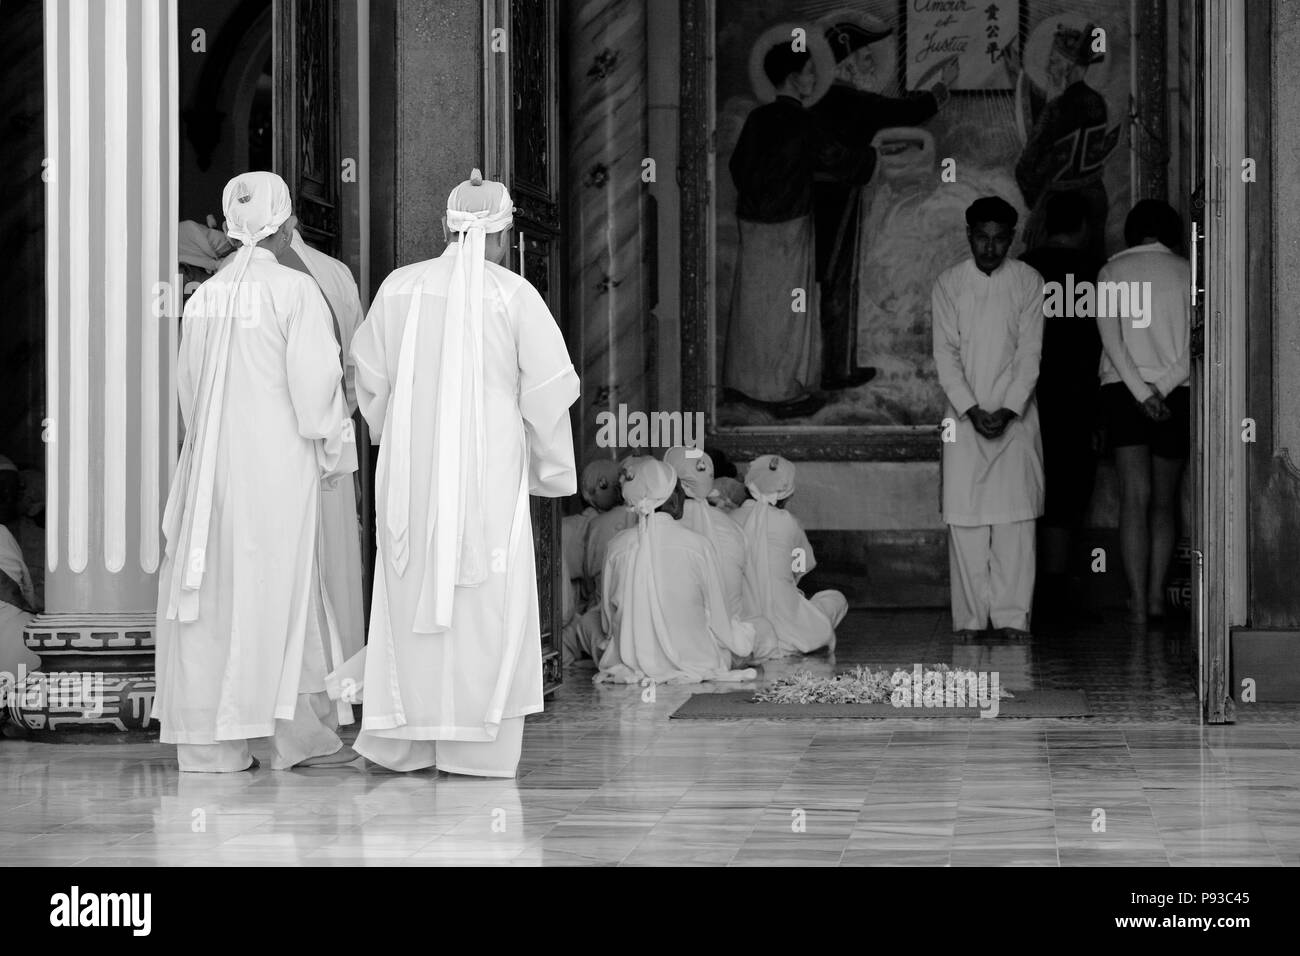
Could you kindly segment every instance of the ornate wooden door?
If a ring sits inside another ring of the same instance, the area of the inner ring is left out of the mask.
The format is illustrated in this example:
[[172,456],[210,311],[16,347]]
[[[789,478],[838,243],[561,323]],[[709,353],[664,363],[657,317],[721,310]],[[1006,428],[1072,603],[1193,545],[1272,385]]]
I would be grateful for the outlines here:
[[329,255],[339,256],[340,232],[338,118],[340,114],[338,92],[338,0],[273,0],[274,157],[276,171],[289,185],[302,236],[307,243]]
[[[515,268],[538,289],[569,339],[563,320],[559,199],[559,157],[556,10],[555,0],[484,0],[486,77],[484,113],[485,174],[506,181],[515,205]],[[550,690],[561,682],[560,629],[561,576],[559,542],[560,500],[534,497],[531,501],[539,590],[545,687]]]

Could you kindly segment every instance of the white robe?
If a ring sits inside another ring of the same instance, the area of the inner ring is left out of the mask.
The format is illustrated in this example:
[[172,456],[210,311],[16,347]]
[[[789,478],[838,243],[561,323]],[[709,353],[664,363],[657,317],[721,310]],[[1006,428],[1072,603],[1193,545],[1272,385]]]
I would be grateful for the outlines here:
[[[653,529],[630,528],[618,534],[610,544],[603,574],[602,617],[610,640],[600,660],[597,681],[635,684],[646,678],[663,684],[753,679],[755,670],[735,670],[732,657],[745,658],[753,651],[753,634],[733,627],[717,572],[716,559],[707,540],[664,513],[656,512],[647,517]],[[653,561],[653,587],[643,580],[625,589],[625,579],[630,575],[646,575],[647,569],[637,559]],[[624,596],[631,592],[632,606],[623,606]],[[649,553],[638,554],[644,546]]]
[[[1035,519],[1043,514],[1044,484],[1041,437],[1034,393],[1038,375],[1043,333],[1043,278],[1023,261],[1007,260],[988,277],[969,258],[938,276],[932,291],[933,351],[939,381],[948,400],[946,415],[956,421],[955,441],[943,441],[942,482],[944,523],[970,527]],[[975,404],[989,413],[1005,407],[1017,413],[999,438],[991,441],[980,436],[965,413]]]
[[752,602],[752,588],[748,594],[745,587],[746,543],[743,530],[730,515],[694,498],[687,498],[684,504],[682,524],[707,539],[715,551],[719,576],[728,610],[732,620],[746,621],[756,629],[756,646],[765,647],[775,642],[775,634],[771,625]]
[[[831,604],[836,608],[829,615],[824,606],[829,599],[811,600],[797,586],[798,580],[817,566],[813,549],[797,519],[790,512],[752,500],[745,501],[736,514],[746,537],[747,557],[745,584],[749,605],[760,610],[775,632],[776,645],[756,643],[755,660],[796,652],[806,654],[835,643],[835,628],[844,612],[844,599],[836,592],[819,592],[814,598],[834,595],[836,599]],[[756,522],[752,520],[756,508],[768,508],[766,542],[749,540]],[[768,581],[759,580],[761,564],[756,558],[759,546],[767,549]]]
[[422,593],[439,572],[430,560],[434,532],[429,512],[430,482],[442,440],[434,426],[445,306],[459,244],[454,242],[437,258],[398,269],[385,280],[353,342],[359,406],[381,448],[376,479],[376,514],[387,514],[391,447],[386,438],[403,337],[415,287],[422,282],[410,436],[409,558],[400,575],[393,566],[387,533],[379,533],[368,646],[331,677],[331,687],[344,694],[349,682],[365,703],[359,752],[366,737],[416,741],[494,742],[506,722],[543,710],[540,631],[534,551],[529,514],[529,492],[554,498],[576,492],[577,478],[568,410],[579,394],[579,384],[558,326],[537,291],[521,277],[490,261],[484,264],[483,343],[483,410],[486,436],[484,542],[490,570],[481,585],[455,588],[450,629],[433,634],[414,631]]
[[[178,553],[177,528],[165,528],[168,549],[160,571],[157,623],[157,692],[153,714],[160,722],[163,743],[204,744],[272,735],[276,718],[293,720],[300,694],[323,691],[328,657],[340,658],[339,636],[323,595],[316,558],[322,479],[348,481],[356,467],[355,444],[344,439],[345,408],[337,350],[328,307],[312,278],[278,263],[268,249],[254,248],[241,289],[253,307],[228,320],[223,318],[234,262],[202,285],[186,305],[182,345],[177,361],[179,397],[189,443],[197,440],[194,399],[205,370],[218,360],[215,344],[222,322],[230,321],[229,361],[217,443],[210,523],[194,620],[168,619],[173,579],[194,559],[190,553]],[[178,468],[167,508],[184,501],[191,475]],[[340,706],[340,722],[351,722],[350,707]]]
[[[325,588],[339,626],[344,659],[355,655],[364,645],[363,565],[354,481],[339,482],[323,491],[320,555]],[[344,370],[344,389],[349,415],[356,413],[355,364],[350,353],[351,341],[364,316],[356,284],[349,269],[341,262],[306,245],[295,229],[292,247],[317,281],[337,324]]]
[[584,543],[582,576],[586,593],[593,597],[589,608],[598,606],[603,589],[602,576],[610,543],[620,532],[637,526],[637,518],[630,508],[620,503],[609,511],[595,515],[588,523]]

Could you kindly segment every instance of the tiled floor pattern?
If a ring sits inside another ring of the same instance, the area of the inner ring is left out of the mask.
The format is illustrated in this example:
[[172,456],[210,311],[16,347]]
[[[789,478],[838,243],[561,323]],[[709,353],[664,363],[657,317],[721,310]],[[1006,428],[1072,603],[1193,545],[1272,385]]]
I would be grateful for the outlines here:
[[[0,861],[8,865],[678,865],[1300,865],[1300,721],[1294,708],[1241,713],[1235,726],[1200,727],[1184,643],[1158,635],[1133,635],[1114,628],[1038,637],[1030,646],[951,645],[942,616],[929,611],[852,614],[833,666],[951,662],[998,670],[1009,687],[1082,687],[1098,716],[1080,720],[671,720],[667,717],[690,693],[721,688],[596,686],[582,670],[572,670],[543,715],[529,721],[518,780],[478,780],[426,772],[400,776],[352,769],[181,776],[169,747],[153,744],[82,746],[0,740]],[[824,656],[770,667],[765,679],[791,668],[832,669]]]

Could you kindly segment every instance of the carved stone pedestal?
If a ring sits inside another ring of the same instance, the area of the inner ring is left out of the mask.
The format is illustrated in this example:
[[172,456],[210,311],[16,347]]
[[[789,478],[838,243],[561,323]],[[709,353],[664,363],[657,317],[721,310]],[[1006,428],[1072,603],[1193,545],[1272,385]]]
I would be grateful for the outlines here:
[[25,644],[43,659],[41,671],[20,678],[9,705],[10,716],[32,739],[73,741],[107,732],[128,737],[122,739],[156,738],[159,724],[151,718],[155,689],[154,660],[155,638],[153,616],[122,613],[93,615],[63,613],[38,616],[24,630]]

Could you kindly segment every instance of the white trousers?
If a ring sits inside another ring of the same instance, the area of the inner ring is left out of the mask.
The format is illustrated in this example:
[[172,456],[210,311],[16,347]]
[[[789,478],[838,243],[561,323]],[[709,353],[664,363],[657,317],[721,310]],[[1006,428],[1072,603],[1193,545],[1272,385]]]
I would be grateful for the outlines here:
[[[277,719],[271,741],[273,769],[287,769],[306,759],[334,754],[344,746],[336,731],[338,725],[335,706],[324,692],[298,695],[294,718],[290,720]],[[252,757],[248,740],[234,740],[205,744],[176,744],[180,771],[217,773],[242,771],[250,768]]]
[[520,757],[525,718],[503,718],[496,741],[415,740],[381,736],[371,731],[361,731],[354,744],[354,751],[375,763],[393,771],[406,772],[433,767],[448,773],[490,777],[515,778]]
[[953,631],[982,630],[987,627],[1029,630],[1029,618],[1035,579],[1035,520],[970,527],[950,525],[950,566]]

